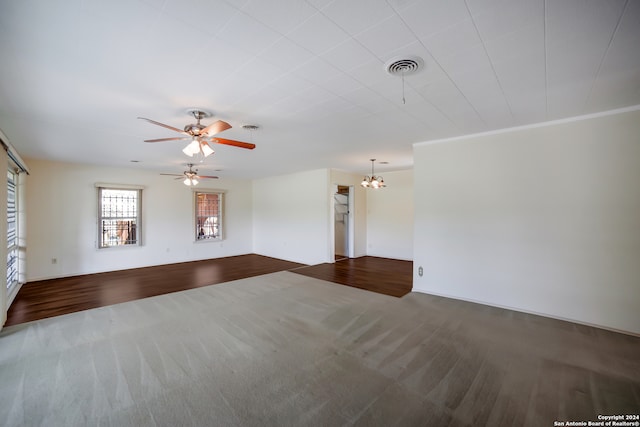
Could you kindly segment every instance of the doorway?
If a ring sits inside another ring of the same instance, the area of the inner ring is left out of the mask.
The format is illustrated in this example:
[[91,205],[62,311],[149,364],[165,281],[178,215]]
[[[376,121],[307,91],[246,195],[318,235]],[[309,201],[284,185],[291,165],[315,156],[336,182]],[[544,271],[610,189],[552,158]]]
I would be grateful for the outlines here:
[[334,259],[337,260],[353,257],[353,240],[354,236],[353,217],[353,186],[335,185],[334,200]]

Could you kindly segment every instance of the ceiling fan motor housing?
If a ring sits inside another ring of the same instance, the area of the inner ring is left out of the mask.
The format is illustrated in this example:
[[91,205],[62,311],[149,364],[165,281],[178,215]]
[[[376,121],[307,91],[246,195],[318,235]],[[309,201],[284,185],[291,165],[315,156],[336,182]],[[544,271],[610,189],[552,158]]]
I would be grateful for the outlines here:
[[201,130],[205,128],[205,126],[200,124],[200,120],[204,118],[210,117],[213,115],[206,111],[197,108],[187,109],[187,113],[191,114],[198,122],[195,124],[189,124],[184,127],[184,131],[194,136],[198,136]]
[[192,135],[199,135],[201,130],[205,128],[205,126],[198,123],[199,124],[189,124],[184,127],[185,132],[186,132]]

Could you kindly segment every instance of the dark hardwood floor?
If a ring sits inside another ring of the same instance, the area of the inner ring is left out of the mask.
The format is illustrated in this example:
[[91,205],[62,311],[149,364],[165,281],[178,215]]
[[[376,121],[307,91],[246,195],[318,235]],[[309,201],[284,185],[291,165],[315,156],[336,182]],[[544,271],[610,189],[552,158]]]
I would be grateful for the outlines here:
[[340,259],[333,263],[320,264],[291,270],[296,273],[336,283],[397,297],[402,297],[411,291],[412,285],[413,263],[409,261],[366,256],[365,257]]
[[305,266],[301,264],[253,254],[214,259],[132,269],[32,282],[25,284],[19,292],[8,312],[6,326],[128,301],[260,275]]
[[24,285],[7,313],[7,326],[148,297],[200,287],[286,270],[329,281],[394,296],[401,296],[411,291],[412,271],[412,262],[370,257],[340,260],[335,263],[310,266],[254,254],[149,267],[31,282]]

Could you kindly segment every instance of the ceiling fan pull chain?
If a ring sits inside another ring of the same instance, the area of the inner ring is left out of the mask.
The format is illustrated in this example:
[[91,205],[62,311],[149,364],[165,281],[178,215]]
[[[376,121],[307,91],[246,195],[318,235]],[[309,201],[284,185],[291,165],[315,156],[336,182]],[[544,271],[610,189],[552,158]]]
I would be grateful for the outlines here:
[[207,157],[204,152],[203,147],[203,143],[200,139],[199,142],[199,153],[201,156],[200,163],[204,163],[206,157]]

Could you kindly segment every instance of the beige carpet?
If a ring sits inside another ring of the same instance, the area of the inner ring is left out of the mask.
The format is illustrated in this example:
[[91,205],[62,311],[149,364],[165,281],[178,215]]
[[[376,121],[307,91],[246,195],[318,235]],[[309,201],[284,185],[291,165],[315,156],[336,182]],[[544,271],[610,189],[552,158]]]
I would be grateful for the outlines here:
[[7,426],[377,426],[472,426],[484,425],[551,426],[555,420],[595,421],[599,414],[610,415],[640,412],[640,338],[480,305],[413,293],[398,299],[290,273],[282,272],[101,308],[6,328],[0,334],[0,425]]

